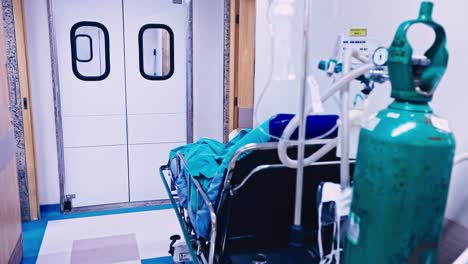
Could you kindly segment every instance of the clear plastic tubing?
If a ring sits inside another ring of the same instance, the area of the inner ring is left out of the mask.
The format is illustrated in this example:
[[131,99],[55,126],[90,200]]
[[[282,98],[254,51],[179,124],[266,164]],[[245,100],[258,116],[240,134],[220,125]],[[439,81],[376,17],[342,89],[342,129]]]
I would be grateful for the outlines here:
[[[279,142],[278,151],[279,157],[282,163],[286,166],[290,168],[297,168],[298,164],[296,160],[292,160],[287,154],[287,148],[290,143],[289,139],[292,135],[299,125],[300,121],[299,117],[296,115],[289,123],[285,129],[282,138]],[[346,86],[350,82],[354,80],[354,79],[375,68],[375,64],[366,64],[358,68],[351,71],[335,82],[329,90],[322,97],[322,101],[324,102],[333,96],[332,95],[338,92]],[[304,166],[308,166],[320,159],[324,155],[315,155],[315,154],[304,159]],[[324,146],[324,151],[329,150],[325,154],[332,149],[337,145],[337,141],[333,141],[328,144]],[[306,140],[305,143],[308,144],[312,144],[317,143],[317,138],[312,140]],[[312,112],[310,108],[306,110],[306,114]]]

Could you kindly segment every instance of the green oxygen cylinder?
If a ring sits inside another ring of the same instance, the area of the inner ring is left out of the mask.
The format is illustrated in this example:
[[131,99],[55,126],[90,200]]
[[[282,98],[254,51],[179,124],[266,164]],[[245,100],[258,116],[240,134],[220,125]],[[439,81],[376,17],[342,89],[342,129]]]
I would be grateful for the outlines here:
[[[422,2],[419,19],[404,22],[399,28],[389,50],[389,59],[388,64],[394,102],[364,124],[361,131],[353,185],[353,197],[344,252],[344,264],[370,264],[437,263],[438,253],[438,242],[441,234],[455,149],[455,139],[445,120],[435,115],[429,105],[435,89],[445,72],[448,62],[448,55],[444,28],[432,20],[433,2]],[[417,23],[427,25],[435,31],[436,37],[434,44],[425,54],[424,58],[413,59],[413,51],[407,40],[407,32],[410,27]]]

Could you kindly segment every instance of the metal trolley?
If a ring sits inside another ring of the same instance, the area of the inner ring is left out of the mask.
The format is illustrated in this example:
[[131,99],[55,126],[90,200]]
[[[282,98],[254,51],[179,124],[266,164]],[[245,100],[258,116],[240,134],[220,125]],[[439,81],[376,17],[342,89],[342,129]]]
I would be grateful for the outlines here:
[[[195,199],[199,199],[209,209],[210,217],[210,233],[207,240],[195,233],[190,217],[192,209],[190,205],[186,209],[178,203],[174,174],[181,175],[181,171],[190,166],[182,154],[178,153],[176,159],[177,169],[175,173],[166,165],[160,167],[160,173],[173,206],[175,210],[194,263],[250,263],[255,257],[264,256],[268,259],[275,259],[274,263],[312,263],[316,260],[315,249],[317,226],[316,191],[320,182],[325,181],[339,183],[340,179],[339,161],[333,151],[324,156],[321,160],[306,168],[304,184],[304,205],[303,218],[308,236],[304,247],[291,253],[289,244],[290,228],[293,218],[295,175],[295,169],[286,168],[279,160],[277,153],[278,143],[248,144],[238,150],[231,159],[221,187],[218,198],[215,204],[210,201],[206,193],[202,188],[200,182],[185,171],[188,189],[188,198],[192,197],[191,192],[196,191]],[[319,149],[322,145],[312,145],[306,147],[306,152],[312,153]],[[290,147],[291,156],[297,153],[295,147]],[[330,140],[323,140],[324,145]],[[193,191],[189,186],[196,186]]]

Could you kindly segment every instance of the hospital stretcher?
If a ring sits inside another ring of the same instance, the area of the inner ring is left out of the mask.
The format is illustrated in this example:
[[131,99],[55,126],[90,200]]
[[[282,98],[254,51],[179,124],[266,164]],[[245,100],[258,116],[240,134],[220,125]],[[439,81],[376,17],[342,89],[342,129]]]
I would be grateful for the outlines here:
[[[279,160],[277,150],[277,142],[256,144],[249,144],[239,149],[231,159],[216,202],[212,203],[196,178],[192,177],[186,170],[190,165],[181,153],[176,154],[175,166],[164,165],[160,169],[160,173],[173,206],[176,212],[184,237],[189,247],[193,263],[283,263],[318,263],[316,246],[318,225],[317,212],[317,188],[321,182],[332,182],[339,183],[340,179],[339,161],[334,150],[312,165],[305,168],[304,196],[303,201],[304,245],[299,248],[290,246],[290,231],[293,223],[294,207],[295,179],[296,170],[284,167]],[[176,181],[182,174],[187,181],[187,186],[195,186],[195,189],[189,188],[187,197],[193,197],[208,207],[210,216],[209,231],[209,236],[204,238],[195,231],[193,220],[189,217],[194,215],[191,206],[185,208],[179,204]],[[319,149],[322,145],[308,145],[305,151],[309,154]],[[291,158],[297,153],[297,148],[289,147]],[[265,258],[268,262],[262,262],[261,258]],[[326,144],[327,139],[320,143]],[[194,191],[197,195],[190,195]]]

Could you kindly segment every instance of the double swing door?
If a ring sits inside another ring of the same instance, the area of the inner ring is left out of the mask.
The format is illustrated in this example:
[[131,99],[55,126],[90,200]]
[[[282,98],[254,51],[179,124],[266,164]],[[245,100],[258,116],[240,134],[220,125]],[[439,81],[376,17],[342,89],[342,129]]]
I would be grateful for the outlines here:
[[175,3],[171,0],[53,0],[53,7],[60,91],[60,110],[63,130],[64,190],[65,196],[73,197],[73,206],[77,207],[152,200],[167,199],[164,187],[158,175],[159,165],[166,163],[169,150],[185,143],[187,138],[186,103],[186,27],[187,5]]

